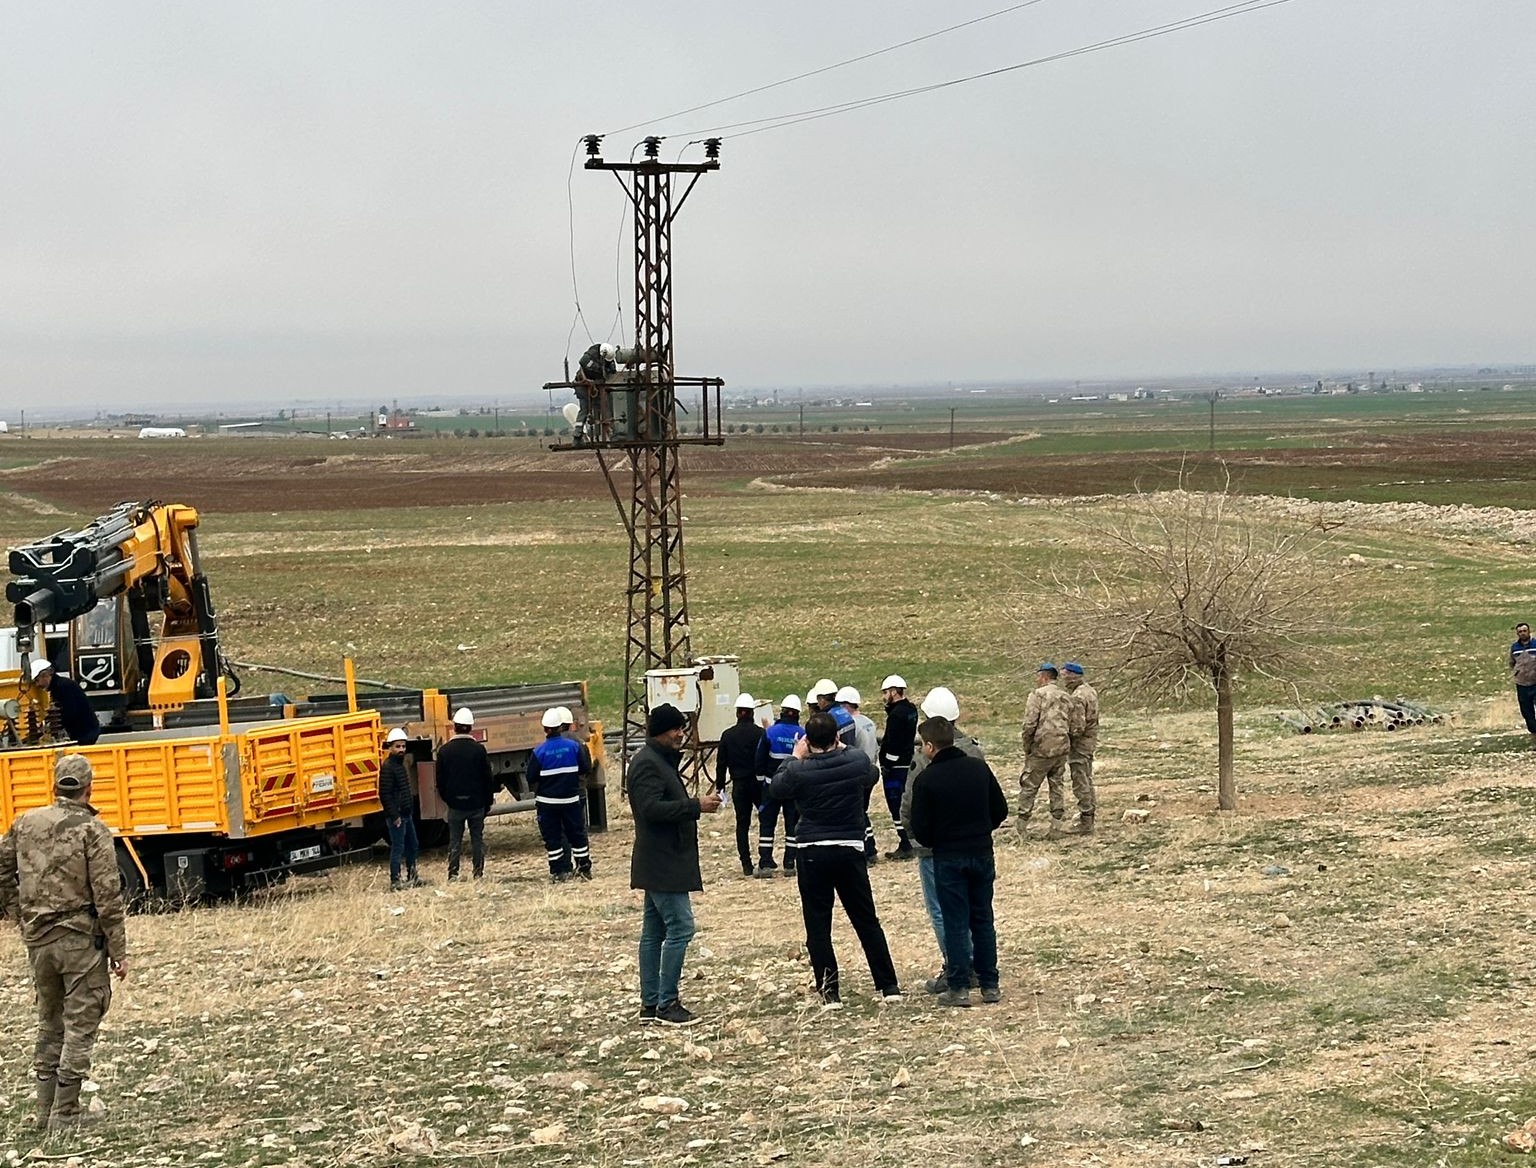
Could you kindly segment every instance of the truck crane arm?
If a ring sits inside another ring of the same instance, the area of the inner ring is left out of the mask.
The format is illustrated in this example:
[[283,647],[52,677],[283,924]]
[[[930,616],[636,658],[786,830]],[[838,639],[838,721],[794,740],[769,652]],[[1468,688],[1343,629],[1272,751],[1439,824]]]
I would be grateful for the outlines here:
[[[190,505],[125,501],[78,531],[64,531],[9,551],[9,567],[13,579],[7,583],[6,598],[14,607],[17,646],[24,658],[32,651],[35,632],[48,623],[70,621],[91,611],[98,602],[127,594],[135,641],[149,685],[143,696],[153,709],[172,709],[194,698],[212,696],[221,673],[235,680],[219,649],[216,617],[207,580],[200,566],[195,533],[200,517]],[[164,616],[157,640],[151,633],[147,616],[156,611]]]

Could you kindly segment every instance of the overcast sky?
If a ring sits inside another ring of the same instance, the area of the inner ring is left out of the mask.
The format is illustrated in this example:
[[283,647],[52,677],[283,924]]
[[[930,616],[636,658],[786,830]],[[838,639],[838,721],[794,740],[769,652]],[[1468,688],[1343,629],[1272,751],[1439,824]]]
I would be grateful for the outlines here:
[[[724,376],[729,386],[874,383],[1536,361],[1536,9],[1526,0],[1296,0],[1256,14],[772,132],[725,139],[722,170],[701,181],[674,228],[678,372]],[[569,171],[576,140],[828,64],[1005,7],[1007,0],[600,3],[340,2],[4,3],[0,29],[0,417],[20,406],[202,404],[239,399],[410,399],[413,394],[526,397],[590,342],[573,317],[571,251],[592,336],[608,339],[621,284],[630,329],[627,205],[612,175]],[[1045,0],[971,28],[660,125],[672,158],[692,130],[814,107],[997,68],[1216,8],[1223,0]],[[622,159],[644,130],[614,135],[604,153]]]

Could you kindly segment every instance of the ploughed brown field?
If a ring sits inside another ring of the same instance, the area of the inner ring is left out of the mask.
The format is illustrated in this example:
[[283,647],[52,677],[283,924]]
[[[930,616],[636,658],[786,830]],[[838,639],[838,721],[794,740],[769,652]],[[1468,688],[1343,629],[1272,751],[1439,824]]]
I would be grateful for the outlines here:
[[[0,487],[73,511],[95,514],[120,493],[142,498],[181,499],[194,481],[199,505],[207,513],[360,510],[375,508],[600,499],[609,493],[594,453],[547,450],[526,439],[385,441],[347,445],[223,439],[154,446],[79,442],[58,445],[61,456],[0,475]],[[1218,473],[1206,452],[1178,449],[1034,453],[1032,435],[975,430],[956,434],[953,457],[948,433],[886,432],[732,436],[724,447],[687,447],[682,455],[685,490],[694,495],[716,494],[757,477],[793,485],[988,491],[1008,495],[1066,496],[1168,487],[1182,473],[1214,478]],[[1433,502],[1475,480],[1484,493],[1475,502],[1502,502],[1505,484],[1511,506],[1530,495],[1529,441],[1523,429],[1398,431],[1381,428],[1330,434],[1325,444],[1218,450],[1224,468],[1241,491],[1375,499],[1417,496]],[[608,458],[622,466],[622,452],[610,452]]]

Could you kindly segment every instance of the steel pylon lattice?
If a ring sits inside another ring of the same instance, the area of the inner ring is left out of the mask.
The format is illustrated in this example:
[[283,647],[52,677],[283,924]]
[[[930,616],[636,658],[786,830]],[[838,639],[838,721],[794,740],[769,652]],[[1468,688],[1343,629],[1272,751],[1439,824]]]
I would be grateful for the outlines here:
[[[646,739],[646,675],[649,670],[687,666],[691,661],[679,450],[686,445],[722,445],[719,422],[721,378],[676,377],[673,346],[672,223],[700,176],[719,167],[717,140],[707,143],[704,163],[663,163],[659,158],[659,139],[646,139],[642,159],[610,163],[600,156],[597,137],[588,137],[585,169],[614,171],[631,204],[634,253],[634,319],[635,361],[613,392],[626,394],[622,426],[615,427],[611,402],[596,433],[576,447],[594,449],[629,537],[623,755],[625,773],[632,749]],[[684,435],[678,424],[678,388],[698,392],[695,432]],[[578,388],[575,382],[560,382],[548,387]],[[676,178],[686,178],[686,185],[675,195]]]

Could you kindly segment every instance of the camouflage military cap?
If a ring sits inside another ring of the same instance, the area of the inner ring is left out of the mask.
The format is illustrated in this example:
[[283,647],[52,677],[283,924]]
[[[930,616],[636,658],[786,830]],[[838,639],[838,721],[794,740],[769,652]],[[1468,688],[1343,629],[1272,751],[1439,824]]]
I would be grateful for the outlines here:
[[57,794],[70,796],[77,795],[85,790],[91,785],[93,774],[91,763],[81,754],[68,754],[60,757],[56,763],[54,774],[54,787]]

